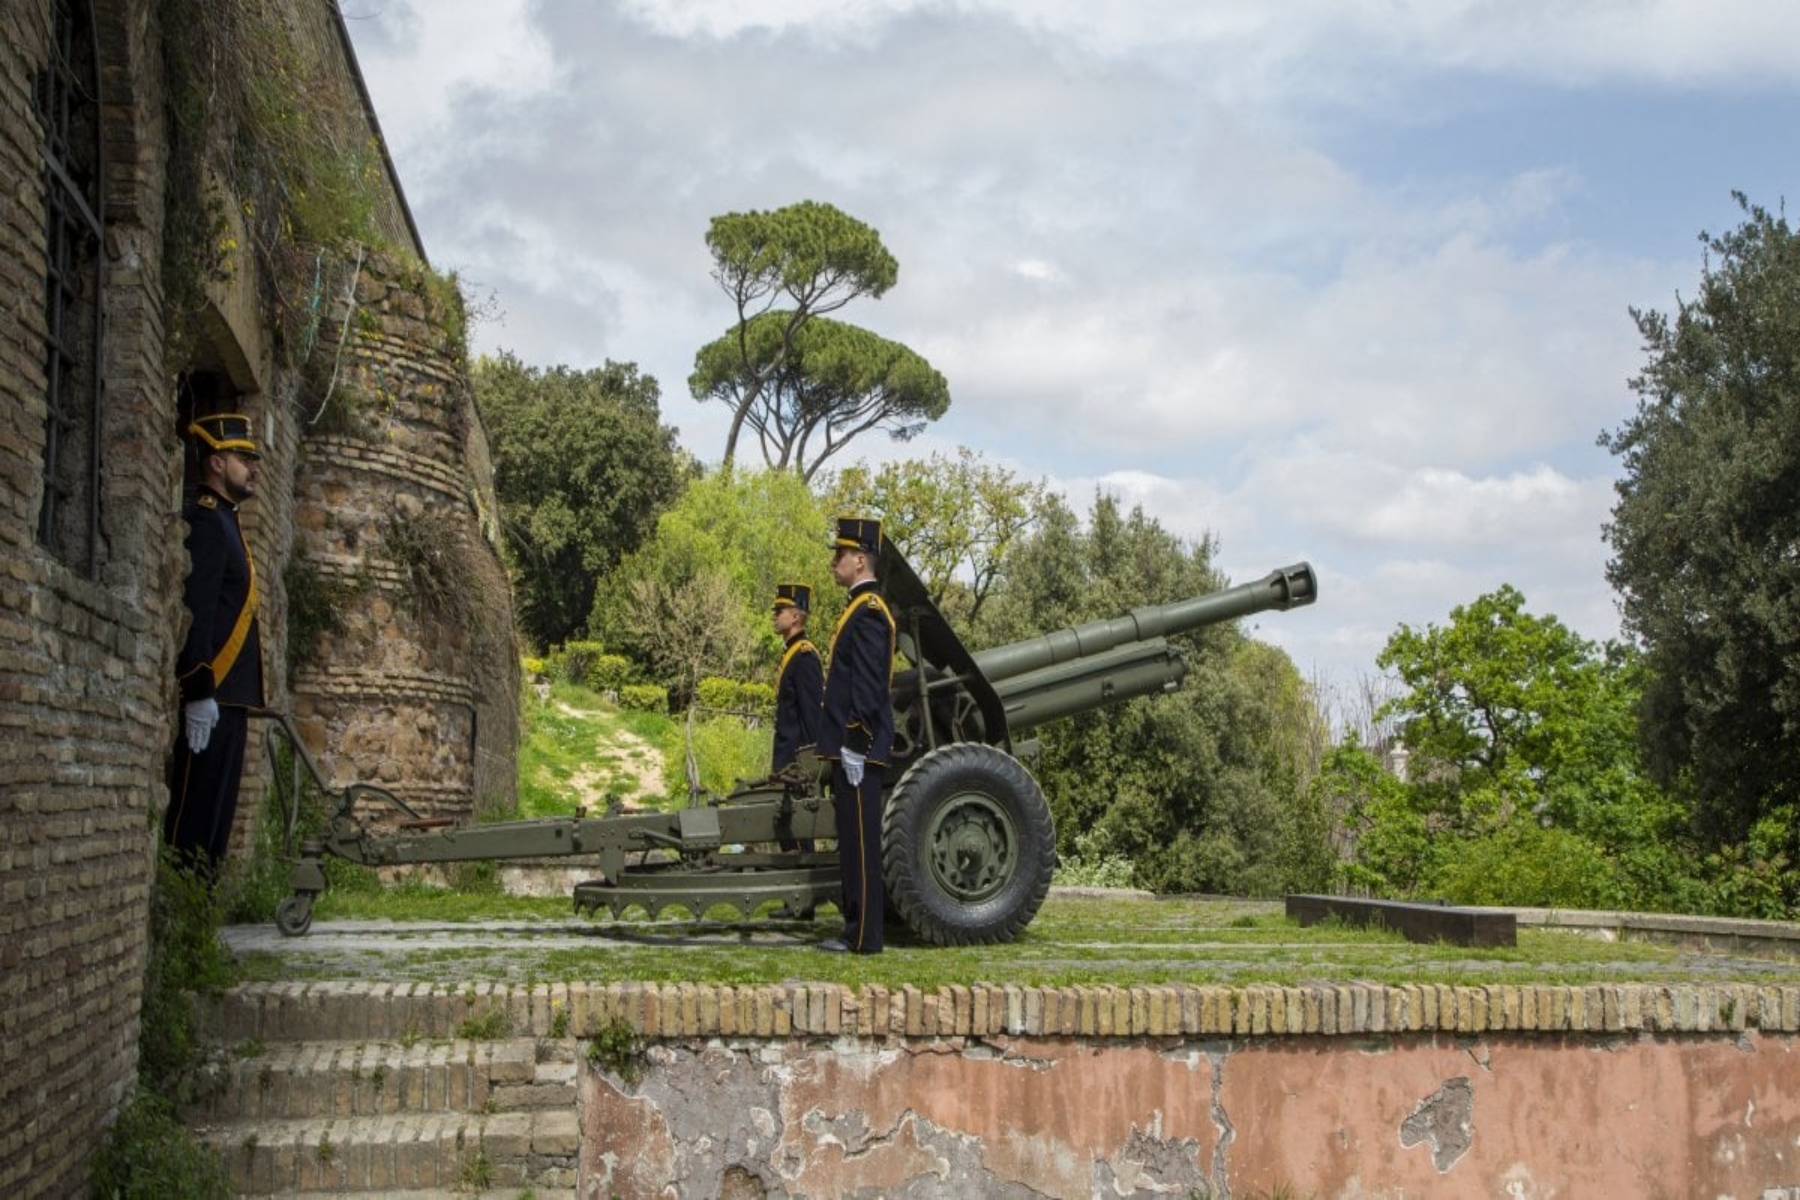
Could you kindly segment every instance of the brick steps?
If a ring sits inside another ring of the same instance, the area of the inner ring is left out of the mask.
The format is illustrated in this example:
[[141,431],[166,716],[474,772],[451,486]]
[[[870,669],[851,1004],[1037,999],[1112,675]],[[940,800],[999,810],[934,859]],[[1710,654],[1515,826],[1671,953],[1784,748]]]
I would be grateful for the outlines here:
[[[472,1013],[462,997],[445,1006],[437,996],[418,1006],[326,990],[324,1003],[246,1005],[228,998],[215,1013],[219,1040],[206,1093],[185,1115],[196,1136],[220,1154],[240,1195],[364,1195],[406,1197],[499,1189],[530,1192],[543,1200],[574,1196],[580,1135],[574,1038],[420,1036],[417,1029],[466,1030]],[[367,1037],[366,1030],[406,1029],[395,1041]],[[508,1027],[476,1012],[477,1025]],[[333,1028],[356,1036],[320,1036]]]
[[529,1107],[522,1099],[538,1082],[537,1048],[531,1040],[515,1039],[502,1042],[453,1041],[428,1043],[300,1042],[239,1051],[212,1069],[213,1092],[192,1110],[195,1117],[205,1120],[353,1117],[421,1111],[498,1111]]
[[527,1188],[542,1197],[544,1188],[573,1190],[579,1121],[572,1105],[562,1112],[469,1113],[437,1112],[210,1123],[195,1126],[196,1135],[220,1154],[240,1195],[290,1196],[307,1192],[409,1194]]

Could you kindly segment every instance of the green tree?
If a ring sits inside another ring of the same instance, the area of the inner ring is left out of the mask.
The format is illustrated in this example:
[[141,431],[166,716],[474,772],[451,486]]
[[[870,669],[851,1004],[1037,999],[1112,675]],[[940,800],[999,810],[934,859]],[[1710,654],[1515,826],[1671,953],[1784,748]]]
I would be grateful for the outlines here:
[[908,348],[852,325],[816,316],[793,328],[788,311],[764,313],[699,350],[688,387],[697,399],[737,404],[740,424],[734,439],[746,428],[757,436],[766,463],[781,470],[792,467],[808,479],[855,437],[883,427],[894,440],[907,441],[947,410],[950,400],[947,382],[926,360]]
[[733,301],[737,320],[725,337],[700,351],[689,387],[697,401],[720,400],[733,409],[722,462],[733,465],[746,424],[760,431],[767,457],[773,447],[792,458],[808,428],[814,437],[825,433],[834,451],[866,417],[851,419],[833,432],[817,405],[830,402],[860,406],[864,392],[842,390],[846,381],[860,372],[865,383],[879,383],[890,378],[875,368],[884,357],[896,368],[894,397],[915,405],[930,392],[929,377],[935,375],[922,359],[883,352],[880,340],[853,345],[850,337],[822,336],[812,348],[817,357],[813,372],[796,372],[792,360],[805,349],[798,337],[809,323],[863,296],[878,298],[896,283],[899,266],[872,228],[828,204],[806,201],[775,210],[728,214],[713,219],[706,237],[715,280]]
[[829,482],[826,505],[832,511],[880,513],[888,536],[900,547],[932,597],[966,642],[975,641],[986,602],[1003,579],[1002,566],[1014,544],[1030,530],[1048,494],[1044,483],[1019,481],[1011,472],[986,462],[971,449],[959,447],[954,458],[936,453],[927,459],[892,462],[873,470],[861,464],[845,469]]
[[[1800,807],[1800,240],[1785,220],[1734,194],[1747,220],[1724,236],[1701,235],[1707,258],[1696,298],[1680,302],[1674,314],[1632,310],[1649,359],[1630,385],[1639,398],[1635,415],[1600,441],[1623,461],[1607,535],[1613,552],[1606,574],[1620,596],[1625,630],[1642,642],[1647,668],[1640,730],[1648,766],[1660,782],[1693,791],[1698,831],[1710,847],[1742,842],[1770,812]],[[1800,832],[1788,824],[1787,856],[1800,857]]]
[[[1232,624],[1211,626],[1173,639],[1189,657],[1189,672],[1179,691],[1084,713],[1034,731],[1043,748],[1034,768],[1053,807],[1061,852],[1075,854],[1077,836],[1097,830],[1110,850],[1131,860],[1138,883],[1163,893],[1205,891],[1269,895],[1296,888],[1317,889],[1329,881],[1324,824],[1308,795],[1318,716],[1299,673],[1278,649],[1253,643]],[[1033,531],[1015,543],[1005,562],[1006,588],[993,596],[988,631],[996,641],[1010,641],[1149,605],[1216,591],[1225,584],[1212,565],[1213,542],[1183,543],[1138,509],[1125,514],[1114,497],[1097,497],[1085,528],[1060,499],[1049,495],[1042,504]]]
[[695,480],[657,520],[655,530],[598,588],[589,624],[596,637],[641,662],[682,701],[697,676],[712,673],[754,678],[771,675],[781,646],[769,620],[775,585],[781,582],[807,583],[814,588],[813,629],[826,628],[842,593],[830,575],[829,522],[803,480],[790,471],[717,471]]
[[676,430],[660,423],[657,382],[632,365],[609,362],[596,370],[527,367],[509,352],[477,360],[470,375],[491,441],[497,497],[525,635],[540,649],[582,634],[598,581],[651,532],[658,513],[676,498],[694,468],[676,443]]
[[[1518,590],[1506,585],[1452,611],[1448,625],[1397,629],[1376,661],[1397,674],[1405,690],[1378,714],[1394,721],[1410,754],[1404,802],[1385,792],[1358,815],[1365,883],[1382,882],[1402,890],[1439,890],[1458,900],[1493,902],[1497,887],[1511,887],[1506,902],[1519,904],[1642,903],[1666,892],[1679,859],[1683,810],[1651,782],[1638,763],[1633,715],[1643,675],[1636,655],[1623,645],[1595,646],[1551,616],[1532,616]],[[1529,869],[1508,856],[1532,852]]]

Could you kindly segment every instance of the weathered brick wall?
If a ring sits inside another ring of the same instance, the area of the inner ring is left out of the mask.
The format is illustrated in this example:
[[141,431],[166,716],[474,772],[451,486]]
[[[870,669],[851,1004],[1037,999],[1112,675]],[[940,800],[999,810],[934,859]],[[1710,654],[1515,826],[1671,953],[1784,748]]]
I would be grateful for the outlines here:
[[162,165],[155,151],[162,108],[150,23],[100,5],[107,219],[102,493],[97,578],[66,566],[37,544],[36,521],[43,494],[45,197],[38,123],[30,87],[46,55],[48,3],[24,0],[0,9],[0,508],[0,908],[0,1194],[70,1194],[82,1186],[95,1139],[129,1091],[136,1065],[137,1009],[145,957],[146,901],[171,714],[169,696],[171,607],[180,577],[167,548],[178,518],[179,456],[160,386],[160,292],[155,265],[161,234]]
[[[1559,984],[1214,986],[782,985],[291,982],[247,985],[216,1002],[211,1027],[224,1044],[453,1038],[473,1020],[539,1041],[544,1058],[579,1063],[579,1194],[698,1197],[779,1195],[1000,1196],[1790,1197],[1800,1185],[1800,1099],[1792,1085],[1800,1056],[1800,983],[1771,963],[1768,982]],[[566,1038],[595,1040],[545,1051]]]
[[[44,306],[46,198],[32,84],[48,53],[50,0],[10,0],[0,7],[0,1195],[70,1195],[82,1189],[94,1150],[134,1084],[150,885],[178,711],[171,667],[183,625],[182,450],[172,369],[191,364],[227,373],[267,443],[260,496],[245,508],[245,527],[259,570],[269,702],[291,706],[283,654],[289,615],[282,568],[313,503],[356,511],[405,502],[473,514],[492,485],[482,436],[469,411],[460,357],[443,346],[392,353],[412,366],[395,376],[394,412],[415,437],[356,444],[355,455],[392,455],[383,469],[329,466],[334,445],[306,437],[315,374],[276,331],[261,327],[254,268],[241,246],[229,281],[215,286],[194,364],[165,363],[163,230],[168,150],[159,5],[152,0],[95,0],[100,47],[106,213],[100,530],[95,577],[65,565],[37,544],[46,427]],[[332,697],[334,718],[346,729],[410,730],[403,762],[466,813],[472,795],[504,796],[517,738],[516,684],[504,579],[491,546],[475,537],[469,577],[502,593],[494,618],[509,627],[488,642],[426,624],[412,630],[431,688]],[[283,0],[302,47],[310,47],[347,90],[358,91],[331,5],[314,0]],[[268,773],[258,738],[250,750],[235,843],[241,847],[253,828]],[[371,311],[404,313],[389,337],[411,348],[409,321],[424,321],[423,302],[386,283]],[[400,197],[378,197],[375,225],[406,254],[416,250]],[[331,494],[312,490],[328,474]]]
[[510,806],[515,798],[519,674],[508,585],[495,546],[491,468],[466,373],[460,310],[451,298],[421,286],[415,267],[373,254],[355,269],[353,297],[340,297],[319,354],[333,363],[311,407],[321,418],[306,434],[295,488],[305,552],[324,578],[356,595],[340,612],[342,628],[323,639],[315,659],[294,681],[295,715],[309,750],[336,787],[360,780],[388,787],[422,815],[467,820],[479,802]]

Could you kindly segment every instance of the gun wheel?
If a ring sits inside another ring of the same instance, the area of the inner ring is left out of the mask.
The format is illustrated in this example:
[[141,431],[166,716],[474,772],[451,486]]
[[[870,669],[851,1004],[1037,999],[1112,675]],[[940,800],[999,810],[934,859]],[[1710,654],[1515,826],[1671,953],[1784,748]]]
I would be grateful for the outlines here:
[[279,932],[285,936],[294,937],[303,935],[309,930],[312,920],[312,897],[305,895],[290,895],[278,904],[275,914],[275,923]]
[[1018,761],[997,748],[977,743],[957,743],[930,752],[906,770],[889,798],[883,817],[883,867],[889,905],[917,935],[937,945],[987,944],[1011,940],[1032,920],[1047,894],[1055,861],[1053,825],[1047,804],[1035,780]]

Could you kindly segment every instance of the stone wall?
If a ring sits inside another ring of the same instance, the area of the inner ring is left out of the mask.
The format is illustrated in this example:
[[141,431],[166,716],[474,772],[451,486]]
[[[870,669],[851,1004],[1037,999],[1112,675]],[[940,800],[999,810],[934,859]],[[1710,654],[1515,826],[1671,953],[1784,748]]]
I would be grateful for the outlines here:
[[486,438],[469,388],[461,344],[462,314],[452,301],[422,286],[416,269],[375,254],[359,262],[331,320],[319,354],[333,363],[312,409],[295,488],[304,552],[330,586],[357,599],[342,608],[340,628],[327,634],[294,683],[295,716],[309,750],[336,787],[357,781],[381,784],[423,816],[469,819],[478,804],[510,808],[516,799],[515,757],[519,674],[508,585],[500,563]]
[[[150,887],[166,793],[164,774],[178,719],[172,665],[183,627],[182,412],[175,379],[184,371],[206,371],[255,421],[266,446],[260,497],[245,507],[245,528],[258,566],[269,702],[291,706],[283,655],[290,611],[281,581],[291,546],[316,524],[315,503],[348,513],[386,507],[455,514],[456,529],[478,529],[477,511],[492,513],[486,453],[454,346],[415,338],[427,304],[422,257],[399,193],[375,197],[374,226],[406,268],[382,283],[371,347],[346,354],[352,373],[388,371],[394,438],[313,438],[309,418],[324,352],[298,353],[287,331],[269,328],[254,260],[238,226],[227,278],[209,285],[190,362],[166,362],[165,292],[174,273],[162,259],[170,155],[160,3],[148,0],[87,0],[98,32],[104,228],[99,293],[104,325],[98,429],[98,531],[91,562],[67,563],[41,545],[36,526],[45,493],[47,190],[34,84],[49,57],[51,0],[10,0],[0,7],[0,1195],[78,1194],[97,1145],[134,1084]],[[391,616],[380,625],[380,651],[415,663],[397,688],[331,693],[324,678],[307,694],[315,735],[403,747],[374,769],[417,774],[417,795],[466,817],[475,795],[507,796],[517,720],[510,636],[459,637],[453,625]],[[350,95],[363,95],[335,4],[281,0],[297,40]],[[499,596],[482,617],[511,629],[504,579],[489,543],[470,535],[458,561],[464,580]],[[259,741],[252,741],[235,843],[240,848],[253,828],[268,772]],[[373,555],[371,609],[398,608],[381,555]],[[242,209],[226,194],[223,214]]]
[[41,132],[31,91],[49,47],[48,3],[26,0],[0,7],[0,786],[0,1194],[71,1194],[81,1186],[96,1135],[129,1092],[135,1070],[153,824],[161,812],[164,762],[172,733],[170,638],[181,573],[168,549],[178,515],[181,458],[160,387],[160,293],[156,266],[161,227],[160,92],[152,69],[158,46],[147,23],[105,6],[98,19],[102,78],[110,101],[102,127],[107,224],[102,298],[106,314],[100,437],[105,452],[94,572],[60,561],[37,541],[37,520],[44,493],[46,221]]
[[776,985],[297,982],[245,985],[214,1004],[207,1025],[224,1044],[451,1038],[474,1022],[559,1045],[548,1058],[579,1063],[579,1195],[695,1197],[789,1195],[883,1196],[1540,1197],[1791,1197],[1800,1186],[1800,982],[1772,963],[1768,983],[1044,987]]

